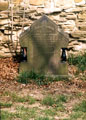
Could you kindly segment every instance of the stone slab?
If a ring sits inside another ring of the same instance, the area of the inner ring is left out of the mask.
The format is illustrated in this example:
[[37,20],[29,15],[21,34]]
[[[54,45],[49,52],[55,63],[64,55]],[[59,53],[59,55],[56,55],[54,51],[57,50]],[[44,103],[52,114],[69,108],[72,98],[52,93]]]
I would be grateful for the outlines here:
[[21,48],[22,47],[26,47],[27,49],[27,62],[24,62],[20,63],[20,72],[25,71],[29,71],[34,70],[36,72],[43,73],[47,75],[67,75],[68,71],[67,70],[67,63],[61,61],[61,52],[62,48],[66,48],[68,44],[68,35],[58,28],[58,26],[46,16],[45,15],[31,25],[30,29],[26,30],[25,32],[21,34],[20,41]]

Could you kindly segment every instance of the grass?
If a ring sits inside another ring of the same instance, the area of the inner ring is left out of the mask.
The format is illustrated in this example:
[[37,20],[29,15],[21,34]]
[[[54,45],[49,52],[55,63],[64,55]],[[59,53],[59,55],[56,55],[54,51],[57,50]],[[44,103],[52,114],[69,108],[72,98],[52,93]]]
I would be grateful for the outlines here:
[[36,116],[36,114],[37,108],[30,108],[22,106],[19,106],[15,109],[17,110],[16,117],[18,118],[22,118],[22,120],[28,120],[30,118],[35,118]]
[[[59,111],[63,112],[65,109],[64,105],[62,104],[66,102],[67,102],[67,97],[63,95],[58,95],[60,96],[54,96],[56,97],[50,96],[46,96],[42,101],[43,106],[44,105],[51,106],[57,111]],[[55,112],[55,111],[54,110],[54,112]]]
[[78,120],[78,119],[82,120],[86,120],[86,100],[83,100],[81,103],[77,104],[74,106],[72,114],[71,113],[70,118],[66,119],[63,120]]
[[[26,96],[20,97],[22,96],[17,95],[17,93],[13,92],[12,93],[7,91],[8,92],[4,92],[3,95],[4,96],[9,96],[12,102],[22,102],[20,103],[28,102],[28,104],[34,104],[36,101],[36,99],[28,95]],[[5,106],[8,105],[6,106],[11,106],[11,103],[5,103],[5,105],[3,103],[3,106]],[[1,103],[0,102],[0,104],[1,104]]]
[[86,114],[86,100],[83,100],[80,104],[76,105],[73,110],[76,112],[78,111],[85,112]]
[[44,74],[34,72],[34,71],[29,72],[27,71],[28,72],[23,72],[18,75],[17,78],[17,82],[19,82],[25,84],[32,83],[36,83],[38,85],[47,85],[52,82],[57,81],[64,81],[62,80],[67,81],[70,79],[67,77],[59,77],[61,76],[57,77],[52,77],[48,76],[47,78]]
[[75,98],[79,98],[84,95],[80,92],[78,92],[75,94]]
[[[12,103],[17,102],[22,102],[22,105],[16,106],[14,107],[15,111],[14,112],[8,111],[10,112],[4,111],[3,106],[2,109],[1,114],[2,120],[17,120],[15,119],[28,120],[32,119],[37,120],[54,120],[56,116],[57,117],[60,118],[65,116],[65,114],[70,114],[67,111],[67,110],[64,105],[65,104],[68,102],[69,102],[69,96],[63,95],[65,94],[55,95],[48,94],[42,99],[44,100],[39,101],[33,100],[35,99],[29,96],[22,97],[18,95],[15,93],[5,92],[4,95],[11,97],[11,99]],[[82,120],[86,120],[86,100],[83,100],[83,101],[78,104],[77,104],[73,107],[72,112],[69,116],[68,118],[62,120],[76,120],[80,119]],[[38,106],[31,107],[27,104],[34,104],[36,101],[36,103],[40,102],[40,106],[36,107]],[[81,97],[81,93],[79,91],[75,96],[75,98],[79,96],[80,97]],[[10,105],[9,107],[11,107]]]
[[[63,103],[66,102],[66,98],[67,99],[65,95],[60,95],[56,96],[52,95],[53,96],[49,95],[45,97],[44,96],[43,102],[41,99],[40,103],[43,103],[40,105],[46,106],[44,107],[46,108],[42,109],[38,107],[29,107],[28,104],[35,104],[33,103],[37,102],[39,101],[37,101],[32,97],[28,96],[22,97],[13,92],[14,93],[8,92],[4,92],[4,96],[9,96],[11,101],[13,102],[11,103],[16,103],[17,101],[17,103],[21,102],[23,104],[16,107],[15,105],[15,112],[13,112],[13,113],[9,111],[10,112],[3,111],[3,108],[2,111],[2,117],[3,119],[1,120],[10,120],[19,119],[17,118],[24,120],[32,119],[37,120],[53,120],[55,115],[57,115],[57,112],[60,112],[58,111],[63,112],[65,109]],[[24,105],[26,101],[27,107],[24,106]],[[6,113],[6,118],[5,116]],[[9,107],[11,107],[10,105]]]
[[49,117],[40,117],[34,120],[54,120],[49,118]]
[[16,93],[12,93],[11,96],[13,102],[27,102],[29,100],[25,99],[25,97],[21,97],[16,95]]
[[45,105],[51,106],[55,104],[55,101],[52,96],[47,96],[42,100],[42,104]]
[[[51,118],[53,118],[55,114],[56,116],[56,111],[53,109],[47,109],[40,111],[41,115],[37,113],[39,113],[39,108],[35,107],[31,108],[27,107],[24,107],[23,105],[21,106],[17,106],[16,108],[16,112],[12,112],[14,113],[2,110],[1,115],[2,120],[11,120],[18,119],[18,118],[22,120],[27,120],[31,119],[38,120],[54,120]],[[42,115],[42,117],[38,117],[41,116]]]
[[41,74],[36,73],[33,71],[29,72],[23,72],[20,74],[19,75],[17,79],[18,82],[26,84],[29,83],[33,82],[32,81],[32,80],[38,84],[39,85],[43,84],[44,82],[45,76]]
[[65,95],[59,95],[57,99],[57,102],[67,102],[67,96]]
[[76,112],[72,114],[71,114],[70,118],[67,120],[76,120],[80,118],[82,118],[80,117],[84,114],[81,112]]
[[84,55],[80,55],[74,56],[75,55],[70,55],[68,59],[68,62],[70,65],[74,65],[78,67],[79,71],[83,71],[82,72],[86,70],[86,53],[82,54]]
[[3,111],[2,109],[1,116],[1,120],[13,120],[17,118],[19,118],[23,120],[27,120],[31,118],[35,118],[36,116],[36,109],[34,108],[30,108],[30,109],[23,106],[19,106],[16,108],[17,112],[13,113],[7,111]]
[[47,108],[49,109],[42,110],[42,113],[46,114],[44,115],[47,116],[54,116],[58,113],[57,112],[54,108]]
[[76,112],[73,112],[70,116],[70,118],[64,119],[62,120],[86,120],[86,114],[80,111]]
[[67,96],[63,95],[56,96],[54,97],[49,95],[47,96],[43,99],[42,104],[50,106],[56,105],[54,104],[58,105],[58,103],[67,102]]
[[21,103],[26,102],[28,102],[28,104],[33,104],[37,101],[32,97],[30,96],[26,96],[22,97],[15,94],[17,93],[12,93],[11,96],[13,102],[23,102]]
[[1,111],[1,120],[11,120],[16,117],[15,116],[13,113],[11,113],[7,112],[9,111]]
[[0,106],[6,108],[8,108],[12,106],[12,105],[11,101],[10,103],[6,103],[0,102]]
[[80,76],[80,78],[82,81],[86,81],[86,74],[82,74],[84,75]]

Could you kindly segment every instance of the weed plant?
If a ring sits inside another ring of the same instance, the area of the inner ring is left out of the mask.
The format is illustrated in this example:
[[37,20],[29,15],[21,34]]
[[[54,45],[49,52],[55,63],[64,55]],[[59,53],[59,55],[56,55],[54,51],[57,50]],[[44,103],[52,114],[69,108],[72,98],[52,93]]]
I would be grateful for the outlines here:
[[51,96],[47,96],[43,99],[42,104],[46,105],[51,106],[55,104],[55,99]]
[[0,106],[6,108],[8,108],[12,106],[12,105],[11,101],[10,103],[6,103],[0,102]]
[[47,96],[42,100],[42,104],[45,105],[54,107],[56,111],[64,111],[65,109],[63,103],[67,102],[67,97],[63,95],[58,95],[60,96],[54,96],[56,97],[51,96]]
[[34,72],[34,71],[29,72],[27,71],[28,72],[23,72],[20,74],[19,75],[17,78],[17,81],[24,84],[30,83],[34,83],[33,82],[39,85],[47,85],[52,82],[57,81],[63,81],[61,80],[68,81],[69,80],[68,77],[48,77],[50,76],[47,77],[43,74]]
[[73,65],[77,66],[79,70],[83,72],[84,71],[86,70],[86,53],[82,54],[84,55],[73,56],[75,55],[70,55],[68,59],[68,63],[71,65]]

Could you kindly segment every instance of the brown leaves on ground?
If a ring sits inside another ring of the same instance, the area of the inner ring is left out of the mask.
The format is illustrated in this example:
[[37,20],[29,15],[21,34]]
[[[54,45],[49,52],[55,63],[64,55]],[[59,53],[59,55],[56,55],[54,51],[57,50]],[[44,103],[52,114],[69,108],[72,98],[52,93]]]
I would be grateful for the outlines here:
[[[14,62],[12,58],[0,58],[0,93],[1,93],[6,90],[13,91],[17,91],[17,92],[22,90],[23,88],[25,89],[34,90],[38,89],[42,90],[40,89],[45,89],[49,92],[51,93],[58,92],[62,93],[63,92],[68,92],[69,94],[69,91],[73,91],[72,92],[76,90],[76,89],[83,90],[83,85],[84,87],[86,84],[86,82],[85,82],[78,78],[74,77],[74,72],[76,71],[74,67],[69,66],[69,74],[70,72],[73,77],[72,79],[71,77],[71,80],[67,82],[62,81],[56,82],[54,84],[54,82],[49,85],[45,86],[40,86],[40,87],[36,85],[28,84],[27,85],[16,82],[16,80],[15,79],[18,74],[19,63],[15,61]],[[84,88],[84,90],[86,90],[85,86]]]
[[19,64],[16,62],[14,62],[12,58],[0,58],[0,92],[11,85],[12,82],[15,82],[13,81],[16,76],[17,76],[18,72],[18,68]]
[[15,77],[16,77],[18,70],[18,63],[17,62],[13,62],[13,59],[11,58],[3,58],[5,59],[0,59],[0,75],[1,79],[9,80],[13,80],[14,78]]

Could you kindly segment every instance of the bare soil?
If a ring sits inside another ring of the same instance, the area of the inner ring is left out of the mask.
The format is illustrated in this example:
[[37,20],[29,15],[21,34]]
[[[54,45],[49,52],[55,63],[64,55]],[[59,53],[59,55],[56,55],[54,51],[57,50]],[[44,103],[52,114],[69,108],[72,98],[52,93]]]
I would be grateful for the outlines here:
[[[1,58],[0,61],[0,95],[1,96],[0,99],[0,100],[6,102],[10,101],[9,98],[10,97],[4,96],[4,98],[3,95],[6,91],[15,92],[19,95],[21,96],[25,96],[29,95],[33,97],[38,101],[42,100],[47,94],[55,95],[62,94],[72,96],[70,100],[70,101],[65,104],[68,114],[71,114],[73,105],[79,102],[81,101],[79,100],[83,100],[84,96],[86,97],[85,94],[86,96],[86,82],[81,80],[80,78],[82,77],[74,77],[74,73],[76,70],[74,66],[69,66],[69,73],[73,76],[70,79],[70,81],[62,81],[54,82],[48,85],[40,86],[39,86],[35,84],[26,84],[28,85],[19,83],[16,80],[16,78],[18,74],[19,63],[16,61],[15,61],[11,58]],[[29,105],[29,107],[38,107],[42,109],[45,109],[44,106],[41,106],[40,103],[36,103],[32,105]],[[11,108],[4,108],[6,111],[6,109],[12,112],[13,110],[14,112],[14,106],[17,106],[17,103],[16,104],[15,102]],[[78,98],[77,96],[76,98],[77,94],[78,93],[82,93],[82,96]],[[64,114],[63,117],[67,116],[67,114]],[[56,120],[61,120],[58,118],[56,118]],[[24,103],[18,103],[18,104],[22,104]],[[24,104],[25,105],[27,106],[27,104]]]

